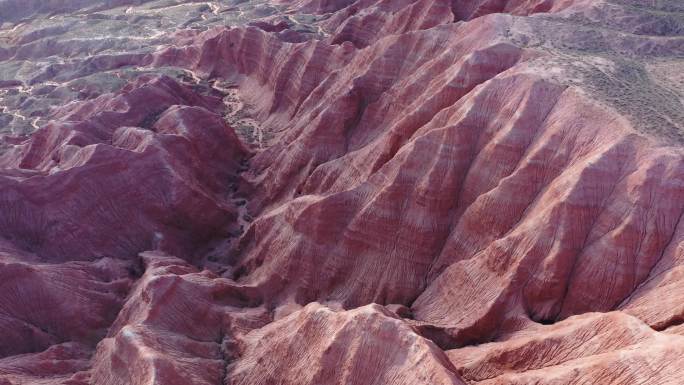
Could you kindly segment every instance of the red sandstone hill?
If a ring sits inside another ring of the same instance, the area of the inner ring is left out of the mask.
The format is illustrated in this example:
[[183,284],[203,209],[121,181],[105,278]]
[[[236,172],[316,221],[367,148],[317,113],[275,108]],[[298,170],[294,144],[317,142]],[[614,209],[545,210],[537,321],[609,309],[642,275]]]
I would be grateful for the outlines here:
[[85,385],[514,384],[681,384],[684,373],[684,97],[684,5],[676,0],[445,0],[121,1],[0,1],[0,385],[39,384]]

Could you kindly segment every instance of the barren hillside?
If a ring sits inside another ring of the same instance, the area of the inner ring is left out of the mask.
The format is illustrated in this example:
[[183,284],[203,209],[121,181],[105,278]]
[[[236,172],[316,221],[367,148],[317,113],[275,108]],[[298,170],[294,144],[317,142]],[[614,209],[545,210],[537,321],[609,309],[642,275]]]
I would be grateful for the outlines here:
[[0,385],[190,385],[681,384],[684,377],[684,28],[684,2],[677,0],[151,0],[0,0]]

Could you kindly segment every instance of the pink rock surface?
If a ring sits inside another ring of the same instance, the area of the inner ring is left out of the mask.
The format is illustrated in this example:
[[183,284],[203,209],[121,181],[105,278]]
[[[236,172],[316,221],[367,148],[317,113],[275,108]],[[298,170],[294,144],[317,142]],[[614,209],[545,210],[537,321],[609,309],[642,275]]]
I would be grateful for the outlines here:
[[216,100],[201,98],[167,77],[131,85],[116,95],[106,95],[90,102],[69,106],[55,113],[56,120],[35,133],[31,139],[5,154],[5,165],[20,169],[26,176],[1,176],[0,205],[4,214],[0,222],[4,238],[49,260],[90,259],[97,257],[133,258],[141,251],[155,247],[189,257],[200,244],[234,223],[237,213],[226,190],[237,182],[240,163],[248,154],[234,133],[217,114],[205,108],[216,104]]
[[443,352],[430,341],[420,337],[409,325],[380,305],[369,305],[348,311],[335,311],[317,303],[311,303],[301,310],[246,335],[243,340],[244,350],[238,361],[228,366],[228,384],[318,384],[322,383],[337,384],[357,383],[408,384],[464,384],[456,373]]
[[0,359],[0,374],[3,384],[29,385],[34,384],[55,384],[88,385],[91,349],[73,342],[55,344],[40,353],[22,354]]
[[55,265],[30,262],[3,258],[0,271],[0,285],[3,294],[0,304],[0,330],[2,330],[3,342],[0,357],[5,357],[17,354],[39,352],[53,345],[68,341],[74,341],[94,347],[105,334],[111,323],[120,309],[131,282],[129,275],[122,262],[103,259],[91,263],[85,262],[70,262]]
[[91,382],[99,384],[219,384],[226,376],[226,366],[237,354],[237,339],[247,331],[263,326],[271,320],[268,312],[262,308],[244,308],[257,305],[258,299],[246,297],[235,283],[206,271],[200,272],[185,261],[156,252],[149,252],[142,255],[146,271],[137,283],[106,338],[101,341],[94,356]]
[[0,49],[0,384],[128,385],[219,384],[679,384],[683,375],[684,267],[684,115],[681,6],[675,0],[643,5],[634,1],[536,0],[396,0],[244,2],[84,1],[10,2],[1,3]]
[[472,383],[485,384],[514,384],[547,383],[578,384],[599,381],[610,383],[676,383],[683,370],[677,365],[664,365],[664,362],[678,362],[682,349],[682,336],[669,336],[655,331],[637,319],[618,312],[600,314],[592,313],[571,317],[555,325],[536,327],[524,332],[515,333],[502,342],[490,343],[446,352],[464,378]]

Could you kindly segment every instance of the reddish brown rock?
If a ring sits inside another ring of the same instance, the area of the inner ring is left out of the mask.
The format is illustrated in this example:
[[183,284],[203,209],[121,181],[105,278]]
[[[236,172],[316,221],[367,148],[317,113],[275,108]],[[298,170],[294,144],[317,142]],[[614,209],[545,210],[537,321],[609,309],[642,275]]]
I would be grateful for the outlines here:
[[[4,176],[0,189],[0,212],[4,213],[0,222],[5,238],[44,257],[53,260],[86,259],[102,256],[133,258],[139,252],[156,247],[183,255],[191,255],[200,244],[219,234],[224,235],[234,223],[237,213],[229,194],[230,186],[238,183],[238,170],[242,161],[248,154],[233,132],[219,116],[205,108],[208,103],[197,94],[187,94],[189,100],[182,100],[184,89],[169,78],[134,85],[119,95],[109,95],[101,100],[61,111],[64,122],[57,121],[37,132],[30,141],[15,148],[19,168],[36,170],[28,177]],[[171,106],[180,101],[189,104],[196,100],[201,106]],[[132,124],[148,125],[148,128],[128,127]],[[146,98],[153,100],[153,104],[141,103]]]
[[94,347],[104,335],[120,309],[131,282],[131,278],[123,262],[105,258],[94,262],[70,262],[63,264],[44,264],[14,259],[10,256],[3,256],[0,265],[0,332],[3,337],[0,346],[0,358],[25,353],[39,352],[53,345],[69,341],[74,341]]
[[259,308],[243,309],[246,305],[255,305],[258,298],[245,297],[234,283],[206,271],[200,272],[180,259],[155,252],[142,254],[146,271],[137,284],[110,330],[108,337],[101,341],[94,357],[92,379],[94,383],[106,385],[122,384],[218,384],[225,376],[226,366],[236,355],[236,338],[250,330],[262,326],[270,321],[268,313]]
[[415,384],[463,384],[444,354],[435,344],[417,335],[408,325],[379,305],[369,305],[349,311],[335,311],[313,302],[303,309],[265,327],[247,334],[242,342],[245,346],[244,351],[236,362],[228,367],[228,384],[271,384],[276,382],[283,384],[366,384],[370,383]]
[[680,382],[684,309],[681,305],[684,195],[684,110],[681,97],[682,7],[677,2],[508,0],[446,1],[430,0],[288,1],[277,4],[204,2],[168,4],[152,0],[147,5],[91,1],[0,4],[0,10],[12,12],[0,28],[0,384],[403,384],[531,384],[636,383],[675,384]]
[[15,355],[0,360],[0,383],[4,385],[66,384],[71,385],[89,385],[89,375],[87,371],[90,365],[91,348],[72,342],[62,344],[56,344],[39,353]]
[[608,383],[622,384],[646,382],[663,384],[676,383],[683,370],[677,365],[666,365],[665,362],[680,362],[678,357],[682,352],[682,336],[670,336],[656,332],[637,319],[618,312],[604,314],[590,313],[584,315],[571,317],[553,326],[536,326],[513,334],[503,341],[450,351],[446,353],[458,370],[469,383],[484,384],[526,384],[537,383],[560,384],[578,384],[604,380]]

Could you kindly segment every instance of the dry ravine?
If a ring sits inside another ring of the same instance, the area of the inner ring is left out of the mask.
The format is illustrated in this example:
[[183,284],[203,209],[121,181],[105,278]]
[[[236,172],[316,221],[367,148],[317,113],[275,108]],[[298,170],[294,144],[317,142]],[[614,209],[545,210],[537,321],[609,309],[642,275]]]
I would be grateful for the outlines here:
[[448,385],[683,384],[684,369],[684,2],[677,0],[0,0],[0,385]]

